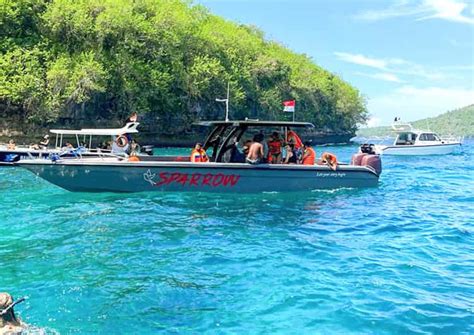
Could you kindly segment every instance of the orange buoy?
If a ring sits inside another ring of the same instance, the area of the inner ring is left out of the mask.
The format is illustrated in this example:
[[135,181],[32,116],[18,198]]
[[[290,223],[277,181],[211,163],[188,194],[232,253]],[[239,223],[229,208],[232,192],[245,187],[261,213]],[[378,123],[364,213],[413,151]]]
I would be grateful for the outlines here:
[[130,156],[128,159],[129,162],[138,162],[140,161],[139,157],[135,156]]

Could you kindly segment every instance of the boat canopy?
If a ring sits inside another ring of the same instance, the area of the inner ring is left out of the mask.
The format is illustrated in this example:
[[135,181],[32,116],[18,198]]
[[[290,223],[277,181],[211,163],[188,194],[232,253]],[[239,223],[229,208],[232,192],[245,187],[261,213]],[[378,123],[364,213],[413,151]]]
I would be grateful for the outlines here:
[[121,128],[99,129],[82,129],[78,130],[60,129],[51,129],[50,132],[56,135],[55,146],[57,148],[63,148],[63,139],[64,135],[68,135],[75,136],[77,143],[77,147],[83,146],[79,137],[83,136],[83,142],[85,143],[88,136],[88,148],[91,149],[92,143],[92,136],[120,136],[126,134],[134,133],[138,133],[137,128],[139,124],[138,122],[128,122],[125,126]]
[[276,128],[281,128],[285,139],[289,128],[314,128],[313,123],[303,122],[281,121],[270,121],[248,120],[218,121],[203,121],[194,124],[198,125],[210,127],[211,129],[205,141],[203,146],[205,150],[212,148],[212,155],[210,160],[213,162],[230,162],[233,154],[239,145],[239,142],[245,133],[253,137],[256,127],[262,135],[264,130],[259,128],[265,128],[269,129]]
[[137,122],[129,122],[125,126],[121,128],[105,129],[82,129],[78,130],[58,129],[51,129],[50,132],[54,134],[61,135],[72,135],[105,136],[119,136],[128,133],[138,133],[137,126],[140,124]]
[[300,128],[305,127],[310,128],[314,128],[314,124],[307,122],[280,121],[271,121],[249,120],[235,120],[231,121],[201,121],[193,124],[201,126],[222,126],[245,127],[293,127]]

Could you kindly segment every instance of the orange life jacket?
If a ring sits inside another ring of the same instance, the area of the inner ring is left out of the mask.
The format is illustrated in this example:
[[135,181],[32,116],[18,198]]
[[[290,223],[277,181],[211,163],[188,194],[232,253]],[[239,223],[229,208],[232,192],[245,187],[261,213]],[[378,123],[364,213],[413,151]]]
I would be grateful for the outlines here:
[[269,154],[270,155],[277,155],[281,153],[281,149],[282,145],[281,141],[275,140],[273,140],[268,142]]
[[316,154],[313,148],[311,147],[306,147],[303,155],[302,164],[305,165],[314,165],[316,156]]
[[294,144],[294,148],[297,149],[301,148],[303,144],[299,136],[294,131],[290,130],[287,134],[287,142],[293,142]]
[[208,162],[209,160],[205,151],[206,150],[201,149],[199,150],[193,149],[192,153],[191,154],[190,160],[195,163]]

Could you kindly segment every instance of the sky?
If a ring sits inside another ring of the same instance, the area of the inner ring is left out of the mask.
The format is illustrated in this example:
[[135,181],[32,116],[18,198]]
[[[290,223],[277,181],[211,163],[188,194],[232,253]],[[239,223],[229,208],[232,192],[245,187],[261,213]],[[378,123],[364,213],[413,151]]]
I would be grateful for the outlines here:
[[235,22],[257,26],[264,31],[267,39],[274,40],[296,52],[308,55],[315,63],[336,74],[359,89],[367,99],[367,105],[370,115],[368,126],[389,125],[396,115],[406,122],[433,116],[474,103],[474,0],[351,0],[195,0],[194,2],[206,6],[213,13]]

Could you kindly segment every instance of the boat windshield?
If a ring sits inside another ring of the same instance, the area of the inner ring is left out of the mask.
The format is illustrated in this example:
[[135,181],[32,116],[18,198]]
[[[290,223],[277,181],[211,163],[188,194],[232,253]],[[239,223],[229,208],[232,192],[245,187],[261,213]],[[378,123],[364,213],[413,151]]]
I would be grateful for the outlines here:
[[438,136],[436,134],[430,133],[423,133],[425,134],[421,134],[419,138],[420,141],[438,141],[440,140]]
[[399,133],[397,137],[395,145],[413,145],[417,138],[417,133],[405,132],[403,133]]

